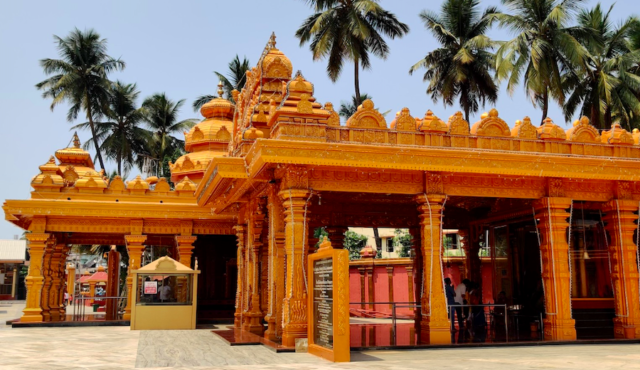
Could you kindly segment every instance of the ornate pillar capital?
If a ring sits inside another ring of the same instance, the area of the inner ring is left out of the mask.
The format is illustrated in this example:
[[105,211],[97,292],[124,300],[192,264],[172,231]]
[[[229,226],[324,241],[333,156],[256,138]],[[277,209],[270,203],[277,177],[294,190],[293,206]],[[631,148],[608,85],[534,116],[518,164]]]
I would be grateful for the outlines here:
[[[30,257],[30,264],[28,274],[25,279],[25,283],[27,290],[27,294],[24,312],[20,320],[22,322],[38,322],[43,321],[41,302],[41,296],[44,279],[43,274],[43,265],[44,253],[52,234],[40,232],[32,232],[25,235],[29,242],[28,246]],[[44,224],[35,228],[44,231]],[[33,229],[33,224],[34,220],[30,228]]]

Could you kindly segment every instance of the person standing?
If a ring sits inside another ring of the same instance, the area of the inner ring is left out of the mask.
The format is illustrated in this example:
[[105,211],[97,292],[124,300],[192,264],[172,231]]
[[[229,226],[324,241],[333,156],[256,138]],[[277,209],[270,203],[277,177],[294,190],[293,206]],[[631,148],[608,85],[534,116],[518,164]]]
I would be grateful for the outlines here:
[[464,318],[462,306],[465,302],[465,296],[467,292],[467,288],[470,282],[468,279],[464,279],[461,284],[458,284],[455,289],[455,296],[454,298],[455,304],[460,307],[455,307],[459,327],[460,331],[464,329],[464,322],[465,316]]

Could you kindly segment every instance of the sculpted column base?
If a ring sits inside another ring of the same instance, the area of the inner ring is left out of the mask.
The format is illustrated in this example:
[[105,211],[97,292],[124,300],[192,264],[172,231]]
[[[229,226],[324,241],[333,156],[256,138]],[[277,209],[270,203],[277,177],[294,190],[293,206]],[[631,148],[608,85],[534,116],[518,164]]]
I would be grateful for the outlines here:
[[271,315],[266,315],[265,320],[267,324],[267,329],[264,333],[264,338],[265,338],[272,341],[277,341],[276,332],[276,319],[275,317]]
[[571,319],[558,319],[554,316],[549,316],[543,320],[544,326],[544,339],[552,341],[571,341],[576,340],[577,336],[575,328],[575,320]]
[[131,320],[131,307],[136,298],[132,296],[133,279],[131,271],[139,269],[141,266],[142,255],[145,248],[143,244],[146,241],[147,235],[125,235],[126,246],[129,254],[129,269],[126,281],[127,287],[127,304],[125,308],[125,312],[123,316],[123,320]]
[[432,322],[428,321],[430,317],[423,317],[420,323],[420,344],[440,345],[445,344],[452,344],[449,322]]

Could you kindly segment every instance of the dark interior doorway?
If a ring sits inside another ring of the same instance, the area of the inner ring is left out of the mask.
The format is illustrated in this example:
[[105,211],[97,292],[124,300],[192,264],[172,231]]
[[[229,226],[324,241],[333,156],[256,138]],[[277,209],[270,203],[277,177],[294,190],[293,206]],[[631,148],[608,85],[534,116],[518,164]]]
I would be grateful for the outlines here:
[[197,319],[198,323],[215,323],[232,322],[235,309],[235,298],[237,282],[237,265],[236,260],[237,252],[236,237],[231,235],[199,235],[197,240],[194,244],[193,258],[198,258],[198,268],[201,272],[198,277],[198,296]]

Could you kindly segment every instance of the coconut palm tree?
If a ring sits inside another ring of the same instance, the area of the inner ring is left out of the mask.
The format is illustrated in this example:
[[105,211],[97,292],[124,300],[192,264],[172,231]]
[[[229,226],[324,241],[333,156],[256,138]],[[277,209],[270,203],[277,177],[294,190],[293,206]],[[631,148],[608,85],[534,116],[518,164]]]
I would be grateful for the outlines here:
[[378,0],[307,0],[315,13],[306,19],[296,32],[296,36],[300,39],[301,46],[310,41],[310,47],[314,60],[328,58],[327,71],[330,78],[334,83],[338,79],[345,61],[352,61],[354,65],[354,78],[356,102],[356,107],[362,103],[359,84],[359,68],[370,69],[369,53],[384,59],[389,55],[389,48],[382,35],[393,39],[405,35],[409,30],[408,26],[398,20],[394,14],[384,9],[378,4]]
[[441,97],[445,105],[453,105],[456,97],[465,114],[465,119],[469,122],[469,115],[478,111],[480,105],[484,106],[486,101],[496,103],[498,88],[492,77],[495,63],[495,57],[491,50],[498,45],[485,34],[493,23],[498,12],[496,7],[489,7],[483,13],[479,8],[480,0],[447,0],[442,4],[440,14],[426,10],[421,12],[420,16],[426,27],[442,46],[437,49],[432,50],[421,60],[410,68],[409,73],[412,74],[419,69],[426,69],[423,79],[429,82],[427,92],[436,103]]
[[[181,133],[189,129],[198,122],[196,119],[189,119],[178,121],[178,114],[185,101],[184,99],[175,102],[169,99],[165,93],[157,93],[145,99],[142,105],[144,112],[144,119],[152,133],[152,138],[149,143],[147,148],[149,155],[164,164],[166,158],[172,158],[176,150],[182,150],[184,145],[184,141],[172,136],[177,133]],[[170,175],[163,164],[160,176],[169,177]]]
[[590,117],[592,124],[599,128],[605,128],[610,127],[614,116],[621,123],[631,129],[630,121],[640,116],[640,102],[637,95],[640,90],[640,77],[629,71],[640,63],[640,50],[633,49],[629,39],[638,21],[632,17],[615,26],[610,17],[613,5],[605,12],[598,3],[594,8],[581,10],[577,17],[578,23],[581,27],[594,29],[596,33],[596,38],[589,37],[578,39],[588,52],[585,65],[575,69],[575,73],[567,73],[564,77],[564,86],[571,92],[563,108],[565,118],[568,122],[579,108],[581,114]]
[[542,107],[542,120],[547,117],[550,98],[562,105],[565,101],[565,92],[562,85],[562,74],[575,66],[583,66],[588,53],[575,37],[586,37],[591,31],[578,26],[568,27],[583,0],[501,0],[511,14],[504,13],[497,15],[500,25],[508,28],[517,34],[515,38],[502,44],[496,54],[496,75],[499,80],[508,79],[507,89],[511,94],[520,82],[521,77],[524,78],[524,86],[534,105]]
[[67,118],[70,122],[76,119],[80,111],[84,111],[89,126],[100,167],[104,169],[104,163],[99,147],[98,134],[93,120],[100,115],[108,100],[110,83],[108,79],[108,73],[125,68],[125,64],[122,60],[113,58],[107,55],[107,41],[93,30],[81,31],[77,28],[64,38],[54,36],[61,59],[41,59],[40,64],[46,74],[52,76],[37,84],[36,88],[43,91],[43,98],[52,98],[51,109],[65,101],[71,105],[67,114]]
[[[107,120],[94,122],[98,139],[101,143],[100,150],[110,159],[115,161],[117,165],[117,175],[123,177],[123,167],[126,174],[135,163],[140,163],[139,155],[147,154],[147,144],[152,138],[151,132],[141,127],[144,117],[144,109],[135,106],[140,92],[135,84],[127,84],[117,81],[111,87],[108,98],[108,104],[102,112],[101,116]],[[74,126],[74,128],[85,129],[89,127],[89,122]],[[89,141],[84,144],[86,150],[93,147],[93,142]]]
[[[340,108],[338,113],[343,118],[347,119],[356,113],[357,109],[360,104],[358,104],[357,98],[354,94],[351,98],[351,102],[341,102]],[[374,98],[366,93],[362,93],[361,96],[362,101],[369,99],[371,100]]]
[[[229,70],[226,76],[219,72],[215,71],[214,72],[223,84],[223,88],[225,92],[225,98],[235,103],[232,94],[233,89],[240,91],[244,86],[246,82],[246,72],[251,69],[249,60],[245,56],[241,62],[237,54],[234,59],[228,65]],[[192,105],[195,112],[197,112],[203,105],[216,97],[213,95],[203,95],[196,98]]]

